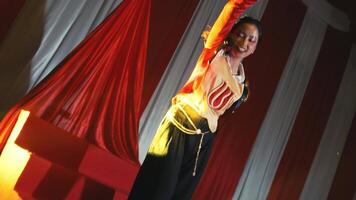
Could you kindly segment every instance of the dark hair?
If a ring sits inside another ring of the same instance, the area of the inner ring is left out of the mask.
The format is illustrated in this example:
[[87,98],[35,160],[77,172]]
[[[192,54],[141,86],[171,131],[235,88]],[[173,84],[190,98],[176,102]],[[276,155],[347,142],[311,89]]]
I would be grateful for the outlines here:
[[260,21],[254,18],[247,16],[243,17],[241,17],[234,25],[231,30],[232,33],[235,29],[236,29],[241,25],[247,23],[252,24],[256,26],[258,31],[258,43],[259,43],[262,37],[262,26]]
[[[260,42],[262,37],[262,27],[260,21],[251,17],[245,16],[246,17],[241,17],[233,26],[231,29],[230,33],[234,32],[237,28],[243,24],[250,23],[248,24],[252,24],[256,26],[258,32],[258,36],[257,45],[261,43]],[[235,46],[234,45],[233,38],[231,38],[231,34],[229,34],[222,44],[220,46],[218,49],[218,52],[220,49],[224,49],[225,50],[225,54],[230,54],[231,49]]]

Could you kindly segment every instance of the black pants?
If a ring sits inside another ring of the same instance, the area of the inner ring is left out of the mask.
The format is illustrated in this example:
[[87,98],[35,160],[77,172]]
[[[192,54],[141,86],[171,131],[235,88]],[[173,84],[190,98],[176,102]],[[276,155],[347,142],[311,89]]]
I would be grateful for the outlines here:
[[[185,106],[184,109],[193,121],[196,127],[199,128],[203,131],[208,131],[208,133],[204,134],[202,145],[198,159],[197,166],[196,175],[192,176],[193,173],[196,157],[202,135],[192,135],[184,133],[174,125],[168,119],[164,119],[157,131],[167,131],[169,144],[167,153],[163,156],[158,156],[151,153],[147,154],[138,174],[130,194],[129,199],[135,199],[139,200],[143,199],[148,200],[191,199],[192,196],[207,163],[212,145],[214,134],[209,131],[207,120],[196,114],[189,106]],[[192,127],[182,112],[178,111],[174,117],[178,121],[187,128],[192,129]]]

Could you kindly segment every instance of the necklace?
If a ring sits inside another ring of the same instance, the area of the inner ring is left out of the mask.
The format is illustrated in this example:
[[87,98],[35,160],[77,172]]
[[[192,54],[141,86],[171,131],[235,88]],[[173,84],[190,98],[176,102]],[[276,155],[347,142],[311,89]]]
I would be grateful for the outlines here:
[[239,65],[237,69],[237,73],[233,73],[232,68],[231,62],[230,59],[231,59],[230,56],[227,55],[227,62],[229,66],[231,74],[241,83],[244,81],[245,77],[245,76],[242,63],[239,63]]
[[233,73],[233,71],[231,63],[231,58],[228,54],[227,56],[227,62],[229,66],[231,74],[234,76],[238,76],[238,71],[239,71],[238,69],[236,73]]

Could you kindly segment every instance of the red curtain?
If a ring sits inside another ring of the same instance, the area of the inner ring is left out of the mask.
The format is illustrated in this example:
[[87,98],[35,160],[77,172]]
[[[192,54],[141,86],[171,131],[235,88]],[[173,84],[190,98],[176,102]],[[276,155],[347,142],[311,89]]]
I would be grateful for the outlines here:
[[55,71],[8,112],[0,124],[0,145],[2,149],[16,120],[19,109],[25,109],[37,116],[79,137],[87,140],[109,151],[130,162],[138,163],[138,157],[137,134],[145,65],[148,39],[150,0],[128,0],[121,3],[119,7],[66,58]]
[[[52,122],[69,131],[81,130],[77,135],[97,142],[112,137],[100,135],[97,129],[101,128],[104,130],[108,130],[107,124],[104,128],[103,123],[85,128],[74,124],[82,121],[81,117],[87,117],[83,122],[84,124],[104,116],[104,120],[116,118],[105,114],[105,112],[114,111],[109,109],[102,113],[100,107],[95,109],[96,105],[101,104],[106,104],[112,96],[108,96],[103,100],[99,100],[90,105],[93,107],[91,111],[79,111],[85,106],[83,104],[86,100],[79,101],[80,98],[89,98],[85,93],[93,88],[100,93],[104,93],[100,87],[105,85],[105,79],[111,77],[104,75],[99,75],[99,68],[92,69],[87,66],[90,61],[93,68],[97,62],[102,66],[110,64],[113,69],[105,68],[105,72],[109,75],[110,70],[125,70],[123,68],[115,69],[113,65],[119,62],[114,56],[120,54],[121,60],[126,57],[128,62],[125,66],[129,66],[136,61],[130,59],[134,56],[128,57],[129,52],[125,53],[124,48],[119,48],[120,44],[127,45],[129,36],[132,32],[133,21],[128,21],[126,14],[131,12],[127,2],[125,2],[102,25],[83,42],[60,64],[58,72],[54,72],[42,83],[29,94],[9,112],[0,125],[1,130],[0,139],[2,149],[16,119],[18,109],[25,107],[37,115]],[[136,68],[138,77],[142,78],[142,71],[145,75],[144,84],[144,90],[141,99],[139,97],[141,89],[137,90],[130,86],[126,90],[127,97],[135,95],[135,100],[142,102],[141,109],[142,111],[149,100],[167,65],[199,1],[197,0],[186,0],[184,1],[178,1],[152,2],[151,9],[152,16],[150,16],[149,28],[148,47],[145,47],[147,38],[142,37],[136,36],[131,43],[136,45],[140,44],[141,53],[148,49],[146,67]],[[83,86],[87,83],[80,84],[81,81],[89,82],[96,85],[95,81],[87,80],[80,75],[85,71],[85,75],[95,76],[100,82],[101,86]],[[122,141],[132,141],[130,143],[124,142],[124,143],[131,155],[136,154],[137,148],[137,143],[124,137],[123,136]],[[121,109],[122,113],[136,111],[137,106],[127,108],[124,106],[119,107],[114,105],[115,108]],[[115,26],[118,27],[121,21],[126,21],[127,26],[115,30],[109,27]],[[138,25],[141,29],[134,31],[143,35],[147,34],[147,30],[143,33],[144,26]],[[58,78],[64,74],[71,77],[64,82]],[[119,35],[125,27],[132,31],[124,35]],[[76,112],[82,116],[73,117],[76,115],[73,110],[76,105],[82,106],[82,108],[76,107]],[[81,88],[69,84],[77,79],[82,79],[76,81]],[[107,45],[112,42],[124,38],[128,38],[115,44]],[[116,82],[125,77],[122,73],[121,76],[115,76]],[[56,93],[48,96],[58,87],[63,87]],[[137,128],[126,130],[130,133],[137,132]],[[108,148],[121,142],[118,141],[114,144],[107,144]],[[130,78],[134,73],[134,69],[130,69]],[[113,58],[116,59],[110,63],[104,63]],[[121,101],[122,105],[132,100]],[[87,112],[91,112],[91,117],[85,115]],[[50,87],[53,81],[56,85]],[[143,62],[143,56],[141,61],[137,60],[136,62]],[[96,75],[90,73],[95,70]],[[91,93],[93,98],[97,94]],[[97,39],[105,36],[106,39]],[[77,66],[77,65],[82,66],[80,70]],[[126,95],[121,94],[121,99]],[[42,102],[46,106],[40,106]],[[105,54],[106,58],[100,55]],[[104,44],[99,44],[102,40]],[[136,136],[132,139],[137,140]],[[70,70],[67,68],[76,68]],[[52,109],[58,109],[53,112]],[[125,121],[120,124],[126,124]],[[96,135],[98,138],[92,138]],[[134,14],[138,15],[139,11]],[[110,90],[109,86],[105,86]],[[69,89],[71,93],[67,93]],[[117,123],[113,125],[119,126]],[[140,83],[135,81],[131,82]]]
[[25,2],[25,0],[1,0],[0,3],[0,17],[1,21],[0,26],[0,43],[2,42],[10,28],[17,15],[20,11],[22,7]]
[[156,88],[161,78],[163,73],[167,66],[187,26],[199,1],[199,0],[168,0],[164,1],[152,1],[150,20],[150,30],[147,57],[147,64],[145,70],[144,88],[141,107],[142,111],[144,110]]

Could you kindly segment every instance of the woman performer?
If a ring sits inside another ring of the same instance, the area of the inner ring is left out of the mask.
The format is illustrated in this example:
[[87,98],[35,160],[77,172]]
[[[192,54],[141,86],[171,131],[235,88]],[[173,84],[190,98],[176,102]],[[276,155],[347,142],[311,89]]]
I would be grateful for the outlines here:
[[236,107],[247,98],[247,87],[245,83],[245,77],[242,60],[253,53],[261,36],[261,25],[258,21],[250,17],[243,17],[236,23],[237,18],[256,0],[229,0],[211,30],[203,33],[205,40],[204,48],[188,81],[172,100],[172,105],[163,119],[156,133],[145,160],[142,165],[128,199],[190,199],[201,176],[208,159],[219,116],[231,107]]

